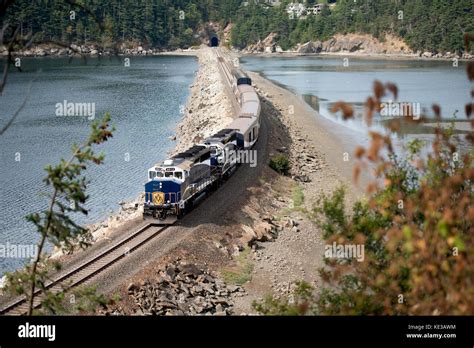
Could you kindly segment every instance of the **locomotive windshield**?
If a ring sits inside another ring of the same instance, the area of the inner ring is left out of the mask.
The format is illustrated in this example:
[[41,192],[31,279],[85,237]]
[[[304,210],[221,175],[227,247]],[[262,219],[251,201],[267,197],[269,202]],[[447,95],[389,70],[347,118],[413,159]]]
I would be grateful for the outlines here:
[[151,171],[149,171],[149,179],[152,180],[155,178],[159,178],[163,177],[163,173],[161,172],[157,172],[153,170]]
[[211,146],[210,149],[211,151],[210,152],[212,156],[220,155],[222,152],[220,148],[216,146]]
[[159,178],[174,178],[179,180],[183,180],[186,174],[181,171],[169,171],[165,172],[161,171],[151,170],[149,172],[149,179],[152,180]]

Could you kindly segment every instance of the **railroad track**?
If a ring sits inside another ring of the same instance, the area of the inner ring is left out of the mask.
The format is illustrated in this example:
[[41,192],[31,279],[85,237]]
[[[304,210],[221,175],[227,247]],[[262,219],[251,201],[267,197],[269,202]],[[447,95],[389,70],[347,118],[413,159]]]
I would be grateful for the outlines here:
[[216,48],[215,51],[216,56],[219,64],[220,64],[220,68],[222,68],[222,72],[226,81],[226,82],[229,86],[233,83],[231,82],[232,78],[229,65],[229,64],[225,58],[223,56],[219,48]]
[[222,77],[224,81],[225,88],[229,98],[230,98],[234,112],[234,119],[238,115],[240,111],[240,107],[235,95],[232,89],[232,76],[229,65],[230,64],[224,57],[219,47],[214,50],[218,64],[218,68]]
[[[111,266],[164,231],[171,226],[160,227],[151,223],[142,227],[130,235],[104,250],[90,259],[79,265],[74,267],[50,282],[46,286],[47,289],[54,293],[79,286]],[[27,313],[28,309],[28,300],[24,296],[13,301],[0,310],[0,315],[22,315]],[[34,297],[33,305],[36,309],[44,298],[44,294],[41,290],[36,290]]]

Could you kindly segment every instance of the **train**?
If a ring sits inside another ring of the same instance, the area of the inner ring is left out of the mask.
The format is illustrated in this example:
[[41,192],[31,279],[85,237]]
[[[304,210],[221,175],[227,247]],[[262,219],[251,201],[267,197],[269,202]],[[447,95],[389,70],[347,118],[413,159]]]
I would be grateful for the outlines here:
[[143,211],[143,219],[151,219],[163,224],[171,224],[185,215],[213,191],[221,185],[234,173],[241,161],[238,155],[243,150],[251,150],[259,139],[261,105],[260,100],[252,84],[251,78],[240,69],[232,66],[216,51],[219,63],[223,64],[225,72],[231,81],[231,89],[238,103],[240,110],[236,118],[229,125],[185,151],[177,154],[157,164],[148,170],[148,180],[145,184],[145,199]]

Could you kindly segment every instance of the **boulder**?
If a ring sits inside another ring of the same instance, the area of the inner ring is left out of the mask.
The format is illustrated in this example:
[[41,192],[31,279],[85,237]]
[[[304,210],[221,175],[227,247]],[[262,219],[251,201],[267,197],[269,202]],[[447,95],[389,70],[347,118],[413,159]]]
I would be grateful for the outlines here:
[[273,46],[266,46],[264,52],[267,53],[274,53],[275,51],[275,47]]
[[240,241],[241,245],[245,246],[249,246],[257,239],[257,235],[255,231],[249,226],[245,225],[241,225],[241,227],[243,231],[242,236],[240,239]]
[[317,46],[312,42],[310,41],[300,46],[297,50],[298,53],[305,54],[320,53],[322,49],[322,45],[319,41],[317,45]]
[[134,293],[137,289],[138,288],[134,283],[130,283],[127,288],[127,292],[130,294]]
[[254,229],[255,232],[257,237],[255,238],[259,241],[268,241],[273,240],[274,237],[272,233],[273,232],[274,226],[270,224],[270,223],[266,221],[262,221],[255,226]]
[[42,48],[38,48],[35,53],[37,55],[35,56],[43,57],[41,56],[46,56],[47,54],[47,52]]
[[318,53],[322,52],[323,48],[323,43],[320,41],[315,41],[317,42],[313,42],[313,47],[315,51],[315,53]]

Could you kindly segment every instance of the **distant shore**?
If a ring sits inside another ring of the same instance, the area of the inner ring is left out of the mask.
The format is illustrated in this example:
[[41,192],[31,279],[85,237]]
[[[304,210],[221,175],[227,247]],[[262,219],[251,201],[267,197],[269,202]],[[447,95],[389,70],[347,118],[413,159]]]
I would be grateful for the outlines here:
[[[80,57],[82,56],[94,58],[103,57],[108,57],[116,55],[121,56],[144,56],[177,55],[196,56],[201,49],[207,46],[193,47],[184,49],[166,50],[155,48],[146,48],[139,46],[132,48],[125,48],[121,49],[116,52],[110,49],[102,49],[95,45],[71,45],[71,48],[60,47],[49,45],[39,45],[34,47],[11,53],[16,57],[29,57],[33,58],[56,57]],[[348,57],[360,59],[381,60],[408,60],[431,61],[453,61],[454,58],[460,61],[470,61],[474,58],[470,55],[461,56],[441,54],[429,56],[417,53],[379,53],[355,51],[355,52],[344,51],[311,53],[303,53],[296,51],[266,52],[247,52],[243,50],[230,49],[229,52],[238,56],[281,57]],[[0,57],[8,54],[5,47],[0,46]]]
[[[400,60],[433,61],[453,61],[454,57],[424,57],[417,54],[395,54],[379,53],[381,54],[373,53],[347,52],[333,52],[311,53],[303,53],[284,51],[286,52],[274,53],[250,53],[234,52],[243,57],[247,56],[252,57],[264,57],[268,58],[277,57],[284,57],[288,58],[297,57],[302,57],[339,58],[349,57],[351,58],[371,60]],[[457,61],[463,62],[470,61],[473,59],[459,57]]]

